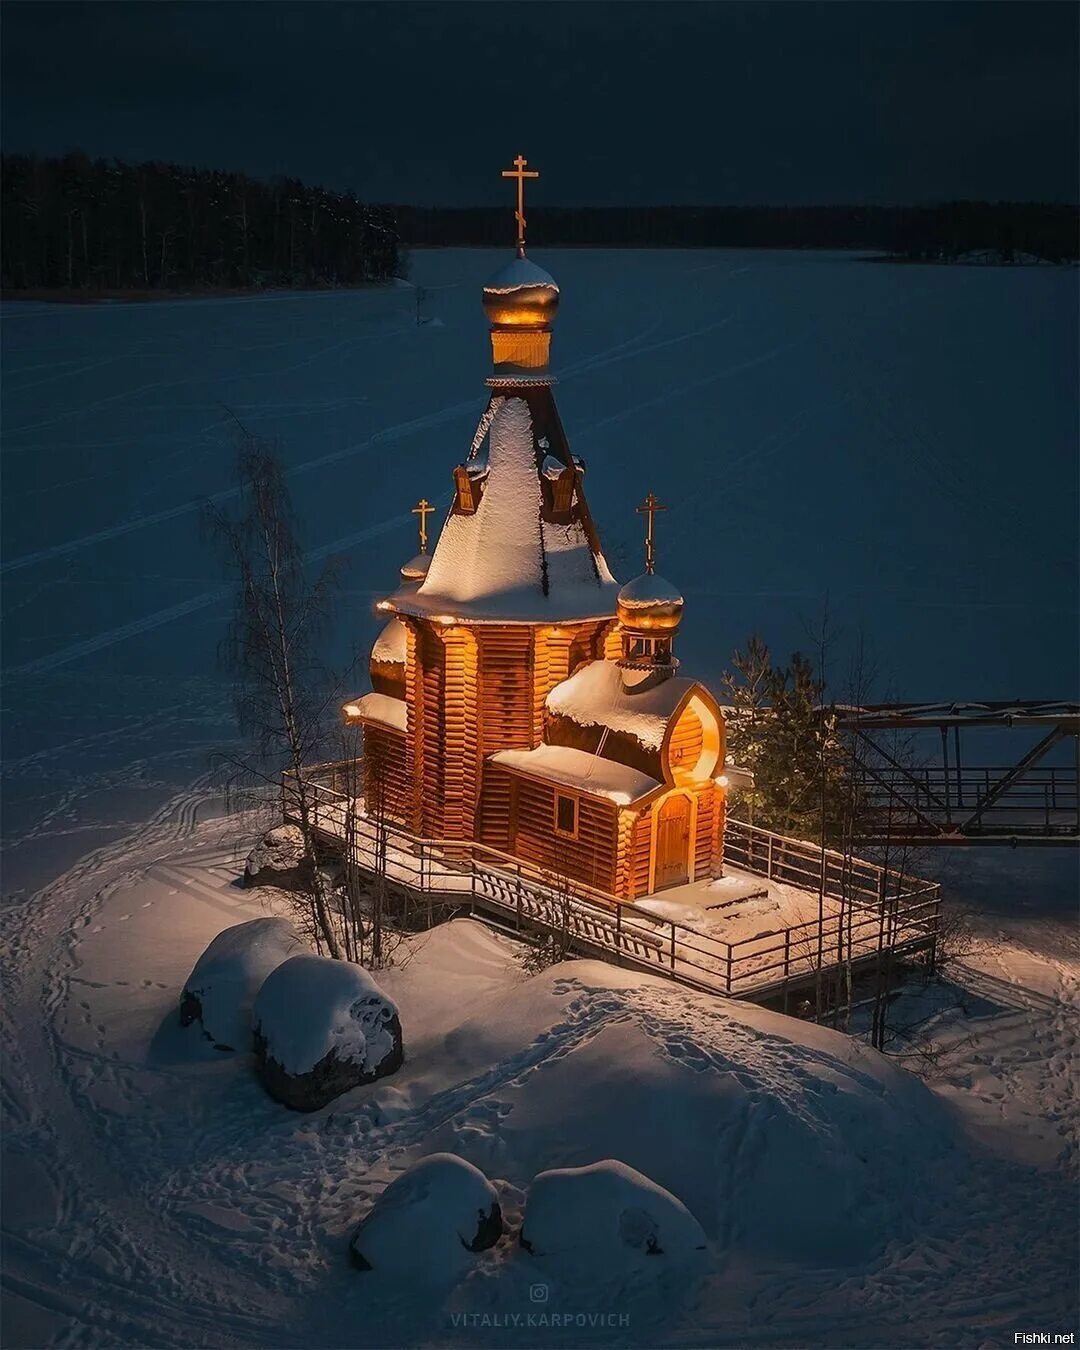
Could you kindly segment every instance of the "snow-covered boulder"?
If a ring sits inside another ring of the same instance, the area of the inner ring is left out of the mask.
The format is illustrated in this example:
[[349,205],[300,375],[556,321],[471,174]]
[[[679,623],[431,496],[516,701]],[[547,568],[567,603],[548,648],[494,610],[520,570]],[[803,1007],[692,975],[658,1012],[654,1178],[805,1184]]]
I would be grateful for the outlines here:
[[353,963],[310,954],[295,955],[273,970],[259,990],[253,1009],[254,1045],[258,1073],[269,1094],[289,1107],[304,1111],[317,1110],[348,1090],[395,1072],[403,1062],[402,1032],[397,1008],[365,969]]
[[473,1255],[494,1245],[503,1233],[503,1217],[495,1188],[479,1169],[452,1153],[434,1153],[420,1160],[388,1185],[356,1231],[350,1245],[350,1257],[357,1268],[387,1275],[429,1280],[454,1279],[470,1266]]
[[268,831],[251,851],[246,861],[244,876],[244,886],[273,886],[285,889],[307,889],[311,883],[311,863],[305,860],[303,836],[298,826],[284,823]]
[[213,940],[200,957],[185,984],[180,999],[180,1020],[183,1027],[199,1021],[204,1033],[218,1049],[248,1051],[252,1043],[252,1007],[259,989],[270,972],[305,946],[303,940],[288,921],[282,918],[267,917],[255,919],[226,929]]
[[569,1265],[577,1274],[615,1275],[656,1262],[654,1269],[689,1260],[706,1247],[706,1237],[699,1223],[679,1199],[632,1167],[610,1158],[584,1167],[555,1169],[538,1174],[529,1189],[520,1243],[533,1257]]

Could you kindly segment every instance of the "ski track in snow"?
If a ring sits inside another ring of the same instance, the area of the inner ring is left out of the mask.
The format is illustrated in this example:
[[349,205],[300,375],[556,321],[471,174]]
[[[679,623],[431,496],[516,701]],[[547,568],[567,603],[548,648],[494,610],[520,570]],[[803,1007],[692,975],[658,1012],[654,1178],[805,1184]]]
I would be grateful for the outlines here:
[[[692,1017],[677,989],[583,990],[572,976],[556,980],[566,1013],[527,1046],[385,1120],[362,1099],[301,1118],[272,1104],[245,1072],[199,1080],[199,1063],[127,1061],[113,1049],[109,1018],[95,1025],[80,941],[130,917],[128,895],[139,878],[151,879],[159,908],[172,892],[218,908],[225,920],[246,917],[244,894],[205,885],[192,866],[226,877],[239,865],[230,827],[195,824],[207,788],[198,784],[127,841],[88,854],[50,887],[3,916],[6,993],[2,1025],[7,1155],[41,1170],[40,1194],[53,1197],[56,1218],[29,1231],[6,1230],[5,1288],[56,1319],[55,1345],[259,1346],[385,1344],[386,1326],[430,1344],[453,1344],[456,1334],[432,1332],[421,1307],[399,1297],[375,1305],[343,1259],[348,1232],[369,1203],[434,1138],[463,1150],[499,1177],[512,1162],[499,1134],[514,1097],[534,1077],[583,1052],[601,1034],[631,1021],[653,1041],[657,1055],[695,1073],[741,1078],[744,1061],[756,1064],[747,1107],[718,1123],[717,1152],[724,1161],[721,1220],[713,1241],[713,1275],[682,1288],[665,1309],[634,1288],[610,1291],[617,1307],[634,1310],[634,1344],[1005,1345],[1016,1327],[1066,1324],[1071,1302],[1060,1268],[1072,1207],[1054,1172],[1019,1169],[985,1156],[977,1165],[919,1178],[918,1234],[896,1237],[880,1262],[845,1270],[781,1267],[737,1276],[739,1215],[751,1212],[756,1198],[744,1181],[761,1159],[762,1119],[752,1108],[760,1090],[829,1117],[828,1081],[852,1079],[865,1091],[881,1090],[859,1068],[831,1051],[795,1054],[786,1040],[695,1007]],[[998,945],[968,974],[973,995],[1011,991],[1017,1023],[998,1017],[985,1059],[999,1076],[1003,1099],[1061,1101],[1075,1041],[1077,981],[1073,965],[1032,955],[1029,963]],[[469,1297],[501,1307],[531,1270],[505,1269],[503,1286],[469,1280]],[[128,981],[171,1019],[182,969],[170,984],[142,979],[133,967]],[[981,1061],[962,1022],[944,1080]]]
[[[53,1345],[273,1346],[381,1344],[364,1288],[342,1262],[346,1231],[364,1205],[436,1134],[486,1155],[499,1175],[508,1094],[630,1020],[653,1039],[657,1056],[707,1075],[729,1072],[735,1032],[681,1015],[679,994],[652,990],[631,1007],[616,994],[570,996],[563,1021],[519,1053],[430,1096],[396,1119],[349,1105],[299,1122],[273,1106],[244,1074],[203,1081],[221,1065],[138,1061],[115,1049],[123,1018],[100,1015],[79,942],[102,933],[110,941],[159,911],[166,943],[169,891],[227,917],[247,915],[239,900],[191,875],[194,861],[228,875],[234,855],[195,819],[206,788],[196,784],[121,841],[93,850],[37,895],[13,899],[0,918],[4,942],[3,1085],[8,1165],[35,1177],[39,1223],[5,1212],[5,1290],[47,1318]],[[936,1205],[926,1177],[912,1178],[926,1224],[913,1240],[897,1240],[877,1267],[836,1273],[785,1266],[750,1279],[739,1267],[734,1220],[724,1220],[715,1236],[718,1275],[703,1286],[673,1291],[666,1324],[635,1290],[618,1291],[634,1315],[633,1341],[670,1345],[1012,1345],[1012,1333],[1076,1316],[1065,1261],[1076,1218],[1063,1180],[1078,1171],[1075,1068],[1078,965],[1075,938],[1036,940],[1019,920],[992,933],[957,979],[984,1010],[940,1025],[935,1090],[970,1113],[990,1152],[979,1167],[947,1180],[954,1207]],[[124,694],[86,704],[82,677],[38,678],[225,602],[228,588],[207,589],[82,636],[69,614],[41,630],[58,646],[5,672],[23,694],[65,718],[57,743],[41,749],[25,734],[4,767],[5,787],[57,782],[30,823],[4,842],[44,844],[115,830],[188,779],[219,714],[220,689],[186,682],[181,706],[165,678],[152,711],[116,718]],[[72,537],[3,562],[14,573],[68,558],[79,570],[28,588],[5,614],[46,614],[68,588],[109,582],[92,564],[95,547],[196,513],[198,498],[146,510],[212,464],[230,414],[210,397],[195,403],[169,392],[217,382],[209,365],[205,376],[143,382],[114,394],[6,429],[4,453],[42,466],[7,498],[35,511],[59,491],[107,479],[126,518],[76,536],[77,513],[62,526]],[[805,437],[827,478],[830,417],[842,409],[866,415],[868,472],[888,483],[893,466],[911,459],[924,491],[943,496],[970,538],[992,538],[1003,566],[1013,545],[997,526],[1023,486],[1004,473],[970,493],[970,463],[951,454],[957,426],[934,427],[927,402],[908,399],[912,348],[867,370],[858,353],[896,322],[904,290],[888,304],[857,307],[829,378],[790,383],[778,413],[728,445],[724,421],[705,423],[703,447],[720,437],[726,499],[754,525],[753,490],[778,491],[795,460],[781,461],[775,487],[756,470]],[[620,426],[605,473],[617,479],[621,451],[667,424],[697,435],[694,419],[713,402],[696,396],[726,378],[730,397],[757,367],[774,368],[819,346],[819,326],[791,313],[792,336],[745,324],[754,307],[733,308],[726,293],[712,310],[665,311],[611,344],[612,326],[597,325],[594,352],[560,371],[564,383],[596,377],[601,392],[567,425],[572,443]],[[319,443],[340,444],[289,467],[296,478],[474,419],[482,394],[398,422],[380,399],[313,383],[320,361],[348,357],[360,342],[406,341],[418,331],[388,312],[345,316],[391,327],[338,337],[339,303],[332,293],[279,341],[210,325],[199,351],[219,361],[253,352],[264,368],[244,376],[271,381],[301,369],[307,383],[229,402],[242,421],[329,417],[370,401],[378,430],[356,441],[334,427]],[[194,309],[313,300],[291,295],[147,305],[168,315],[168,330],[112,353],[38,360],[70,340],[28,343],[29,365],[4,365],[11,398],[38,388],[48,410],[68,387],[117,365],[172,359],[171,341],[188,342]],[[960,562],[919,561],[923,589],[892,587],[924,606],[973,611]],[[98,410],[153,414],[147,431],[117,420],[115,438],[61,442],[32,435]],[[732,1200],[754,1205],[736,1183],[761,1148],[760,1123],[740,1113],[717,1136],[731,1156]],[[173,1010],[182,970],[154,980],[135,967],[129,972],[132,1004]],[[407,527],[412,516],[391,513],[308,553],[315,560]],[[715,497],[702,492],[681,503],[678,532],[713,540]],[[462,1345],[462,1331],[409,1320],[408,1307],[387,1308],[423,1344]],[[747,588],[722,584],[688,594],[815,598],[815,585]],[[81,315],[47,305],[4,315],[97,325],[121,306]],[[155,474],[128,487],[121,449],[154,455]],[[135,789],[151,791],[104,821],[86,806]],[[123,898],[146,875],[161,894],[143,914]],[[736,279],[751,269],[725,261],[685,270]],[[1040,536],[1025,532],[1024,552],[1060,568]],[[166,420],[196,411],[200,420],[180,442]],[[741,345],[706,350],[700,344],[735,330]],[[502,1308],[507,1284],[491,1278],[490,1311]],[[1029,1149],[1037,1170],[1003,1159],[1012,1149]],[[454,432],[444,451],[446,469],[466,446]],[[801,1072],[774,1046],[776,1075]],[[1023,287],[1024,277],[989,277],[982,285]],[[506,1334],[476,1332],[476,1344],[502,1345]],[[851,278],[874,289],[874,269],[854,269]],[[683,403],[677,423],[649,413]],[[95,472],[52,478],[63,464]],[[1004,597],[978,604],[1003,609],[1021,603]],[[580,1345],[580,1330],[548,1343]],[[485,1279],[468,1285],[483,1307]],[[632,471],[653,470],[653,449]],[[333,342],[318,327],[330,312]],[[904,287],[923,285],[913,268]]]
[[[78,1334],[58,1342],[66,1345],[97,1344],[100,1336],[123,1343],[165,1345],[251,1343],[264,1335],[266,1291],[231,1280],[218,1288],[216,1263],[146,1207],[146,1199],[131,1191],[103,1155],[75,1054],[65,1044],[57,1022],[69,998],[78,932],[89,925],[111,886],[95,884],[104,872],[115,885],[127,860],[147,844],[166,852],[190,835],[203,793],[198,791],[161,810],[132,842],[91,853],[46,892],[3,916],[7,971],[3,1029],[7,1075],[7,1143],[15,1154],[29,1154],[45,1173],[58,1210],[45,1246],[37,1248],[6,1231],[5,1288],[68,1317]],[[83,898],[73,911],[66,902],[82,890]],[[98,1072],[112,1073],[103,1056]]]

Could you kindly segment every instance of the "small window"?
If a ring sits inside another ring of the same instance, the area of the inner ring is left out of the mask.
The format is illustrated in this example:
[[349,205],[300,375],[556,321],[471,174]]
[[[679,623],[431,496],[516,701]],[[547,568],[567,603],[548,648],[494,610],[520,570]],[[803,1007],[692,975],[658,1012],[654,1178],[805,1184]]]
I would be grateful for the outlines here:
[[555,806],[555,825],[557,833],[565,835],[575,836],[577,831],[577,801],[574,797],[556,793]]

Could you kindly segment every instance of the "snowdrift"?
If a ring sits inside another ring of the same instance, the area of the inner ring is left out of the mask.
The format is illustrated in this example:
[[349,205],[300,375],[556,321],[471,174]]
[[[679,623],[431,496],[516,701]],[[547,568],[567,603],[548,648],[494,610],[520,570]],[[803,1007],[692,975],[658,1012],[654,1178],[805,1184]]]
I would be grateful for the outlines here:
[[394,1072],[403,1061],[401,1024],[395,1004],[385,995],[368,972],[356,964],[310,954],[293,956],[269,974],[257,995],[253,1011],[254,1045],[259,1075],[270,1094],[294,1110],[316,1110],[352,1088]]
[[[955,1145],[949,1116],[921,1083],[873,1051],[837,1033],[738,1002],[707,997],[647,976],[588,961],[572,961],[496,994],[444,1037],[444,1062],[483,1075],[479,1094],[498,1123],[497,1131],[471,1133],[464,1154],[494,1177],[503,1176],[524,1189],[536,1173],[617,1158],[682,1201],[713,1242],[766,1258],[838,1265],[865,1259],[888,1239],[918,1232],[919,1177]],[[460,920],[431,936],[438,939],[407,971],[412,980],[438,979],[438,962],[454,959],[451,944]],[[451,1147],[455,1135],[448,1129],[425,1137],[429,1148]],[[409,991],[397,993],[408,1017]]]
[[423,1158],[395,1180],[383,1191],[349,1244],[352,1261],[359,1269],[422,1281],[442,1282],[460,1275],[474,1263],[476,1254],[493,1246],[503,1234],[503,1222],[497,1192],[481,1171],[455,1154],[439,1153]]
[[270,917],[253,920],[225,929],[207,947],[186,981],[180,998],[180,1020],[183,1027],[199,1021],[204,1033],[218,1049],[248,1051],[252,1042],[252,1005],[259,990],[269,973],[304,946],[303,940],[286,919]]
[[706,1234],[683,1203],[639,1172],[609,1158],[586,1167],[555,1169],[539,1174],[530,1186],[520,1244],[542,1263],[571,1269],[576,1275],[592,1274],[602,1276],[633,1272],[638,1276],[659,1273],[662,1266],[689,1259],[706,1250]]

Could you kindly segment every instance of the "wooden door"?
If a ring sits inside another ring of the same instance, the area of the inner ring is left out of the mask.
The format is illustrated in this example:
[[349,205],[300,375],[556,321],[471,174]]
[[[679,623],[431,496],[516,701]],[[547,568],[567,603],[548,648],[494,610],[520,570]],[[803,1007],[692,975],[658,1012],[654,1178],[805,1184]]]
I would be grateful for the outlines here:
[[685,795],[678,793],[665,799],[660,806],[657,821],[654,889],[659,890],[667,887],[684,884],[689,881],[690,830],[691,802]]

